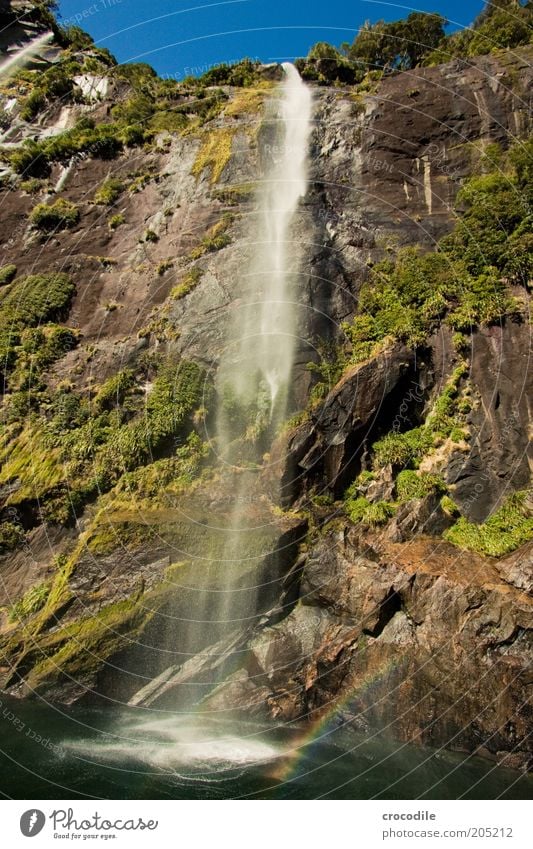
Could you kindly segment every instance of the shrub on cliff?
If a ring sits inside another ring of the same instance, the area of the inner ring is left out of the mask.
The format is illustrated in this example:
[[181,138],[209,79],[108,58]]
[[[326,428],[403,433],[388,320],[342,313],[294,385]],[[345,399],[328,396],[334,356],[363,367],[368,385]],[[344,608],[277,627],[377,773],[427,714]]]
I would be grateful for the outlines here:
[[50,590],[50,585],[47,581],[30,588],[21,599],[10,608],[9,617],[9,622],[17,622],[30,616],[35,613],[43,607],[48,597]]
[[51,204],[43,203],[37,205],[30,214],[30,222],[37,228],[44,231],[51,231],[60,230],[72,227],[79,221],[80,215],[78,207],[70,201],[61,198]]
[[17,269],[16,265],[12,264],[8,264],[0,267],[0,286],[4,286],[12,282],[12,281],[16,275]]
[[337,82],[344,84],[354,84],[362,81],[367,69],[364,63],[350,60],[336,48],[325,42],[319,42],[310,49],[307,59],[298,59],[295,63],[303,79],[323,84]]
[[22,103],[20,114],[21,119],[25,121],[30,121],[34,119],[45,106],[46,100],[44,93],[39,89],[35,89],[26,97]]
[[105,410],[110,410],[123,404],[127,393],[135,384],[135,377],[134,372],[130,369],[123,369],[118,372],[107,380],[100,388],[94,398],[94,407],[97,412],[101,412]]
[[531,221],[533,141],[529,139],[516,145],[505,155],[485,157],[483,167],[498,168],[488,173],[475,175],[466,181],[457,195],[458,219],[453,231],[439,241],[437,252],[422,253],[414,248],[401,248],[394,259],[377,264],[359,294],[359,311],[352,322],[345,322],[342,327],[352,347],[351,358],[354,363],[368,358],[386,338],[401,340],[412,347],[424,344],[428,336],[444,318],[455,331],[471,332],[478,325],[500,322],[506,315],[517,315],[518,305],[508,289],[508,282],[527,285],[533,270],[533,239]]
[[20,543],[24,537],[24,532],[20,526],[8,521],[0,522],[0,555],[1,555],[16,548]]
[[[90,118],[82,118],[75,127],[57,135],[40,141],[27,140],[19,147],[13,150],[4,150],[2,154],[16,172],[28,176],[40,177],[49,173],[51,162],[63,162],[79,155],[88,155],[102,159],[113,159],[123,148],[124,144],[128,144],[133,140],[126,138],[128,129],[114,124],[102,124],[95,126]],[[145,138],[141,130],[135,133],[136,144]]]
[[17,355],[16,348],[20,341],[21,335],[25,328],[60,319],[65,315],[76,287],[67,274],[58,273],[50,274],[32,275],[15,282],[0,302],[0,363],[3,371],[10,370],[13,366]]
[[11,325],[19,327],[34,326],[39,323],[53,320],[62,316],[72,297],[75,287],[69,276],[63,273],[48,273],[28,276],[17,281],[11,289],[0,302],[0,323],[7,328]]
[[25,365],[32,381],[36,381],[40,371],[60,359],[69,351],[75,348],[78,340],[75,332],[69,328],[52,323],[36,327],[28,327],[23,330],[20,339],[20,349],[18,353],[18,364],[17,371]]
[[244,87],[254,85],[259,79],[258,70],[259,62],[246,58],[237,63],[231,64],[220,64],[210,69],[199,78],[187,77],[183,82],[184,85],[189,84],[196,86],[207,87],[219,85],[229,85],[239,87]]
[[104,183],[96,190],[94,197],[94,203],[101,205],[112,205],[117,200],[124,189],[123,181],[113,178],[111,178],[104,181]]

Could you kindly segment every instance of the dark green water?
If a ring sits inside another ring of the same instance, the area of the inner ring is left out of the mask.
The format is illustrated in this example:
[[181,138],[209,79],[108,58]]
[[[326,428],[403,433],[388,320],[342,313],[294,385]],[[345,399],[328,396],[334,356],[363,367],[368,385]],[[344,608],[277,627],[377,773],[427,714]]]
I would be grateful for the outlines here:
[[380,735],[362,735],[351,730],[349,724],[325,726],[311,742],[300,731],[245,724],[230,726],[211,720],[202,724],[172,714],[141,711],[58,710],[39,703],[22,702],[0,697],[0,790],[4,797],[19,799],[70,799],[92,797],[104,799],[201,799],[246,798],[309,799],[321,798],[360,799],[378,798],[419,799],[493,798],[530,799],[533,795],[533,780],[514,771],[496,767],[491,762],[444,751],[437,752],[393,742]]

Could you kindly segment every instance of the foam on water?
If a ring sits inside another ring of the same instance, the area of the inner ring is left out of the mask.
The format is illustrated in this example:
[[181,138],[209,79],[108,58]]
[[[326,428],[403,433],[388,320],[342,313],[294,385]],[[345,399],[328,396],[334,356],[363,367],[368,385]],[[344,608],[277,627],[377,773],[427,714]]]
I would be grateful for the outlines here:
[[256,729],[248,735],[237,734],[232,726],[167,717],[123,722],[116,734],[108,733],[100,740],[65,741],[62,748],[84,761],[115,763],[136,763],[163,770],[175,771],[181,769],[189,769],[195,773],[207,769],[212,772],[222,771],[240,767],[267,763],[283,756],[283,751],[280,746],[260,737]]

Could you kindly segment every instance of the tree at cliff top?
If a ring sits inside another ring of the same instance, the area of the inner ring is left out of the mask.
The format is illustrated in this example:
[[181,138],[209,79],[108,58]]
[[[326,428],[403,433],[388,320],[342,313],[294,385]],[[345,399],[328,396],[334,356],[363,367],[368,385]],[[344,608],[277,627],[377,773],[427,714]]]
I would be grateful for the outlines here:
[[435,49],[445,39],[444,28],[447,22],[441,14],[412,12],[407,18],[392,22],[379,21],[374,24],[367,22],[361,27],[357,36],[352,44],[344,43],[340,50],[322,41],[312,47],[306,60],[298,60],[297,64],[304,77],[322,82],[340,82],[350,84],[360,82],[367,71],[405,70],[417,66],[427,54]]
[[22,2],[16,2],[16,0],[11,0],[11,2],[0,3],[0,24],[7,27],[12,23],[16,21],[21,23],[30,22],[51,29],[57,29],[57,24],[54,14],[58,9],[58,3],[54,0],[22,0]]
[[347,53],[349,60],[366,64],[369,68],[382,70],[393,69],[403,70],[415,67],[427,53],[441,43],[444,37],[445,18],[435,13],[430,14],[414,12],[405,19],[389,23],[380,20],[375,24],[365,23]]
[[486,54],[499,49],[510,49],[529,44],[532,40],[533,26],[533,3],[529,0],[523,4],[518,0],[497,0],[497,2],[488,2],[472,26],[449,36],[433,51],[426,56],[423,64],[434,65],[448,61],[452,58],[471,57]]
[[468,57],[486,54],[495,49],[509,49],[530,43],[533,21],[531,0],[523,3],[518,0],[500,0],[487,4],[472,26],[449,36],[445,35],[446,19],[438,13],[413,12],[404,19],[391,22],[379,21],[375,23],[365,22],[352,44],[345,43],[338,48],[322,41],[312,47],[306,59],[297,60],[297,66],[304,77],[324,84],[334,82],[348,84],[360,83],[368,71],[383,73],[406,70],[422,65],[433,65],[446,62],[453,58]]

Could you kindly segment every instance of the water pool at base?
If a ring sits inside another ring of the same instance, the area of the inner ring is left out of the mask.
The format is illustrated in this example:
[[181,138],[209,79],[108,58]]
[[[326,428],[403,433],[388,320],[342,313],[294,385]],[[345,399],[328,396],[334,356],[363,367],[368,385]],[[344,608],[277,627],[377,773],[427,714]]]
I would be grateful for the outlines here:
[[110,799],[236,799],[240,798],[283,799],[459,799],[530,799],[533,795],[533,779],[485,759],[395,742],[381,733],[362,734],[351,729],[350,723],[325,726],[310,739],[305,728],[280,728],[241,722],[236,723],[135,710],[67,709],[48,706],[40,702],[23,702],[3,696],[0,708],[0,790],[4,797],[18,799],[66,799],[87,798]]

